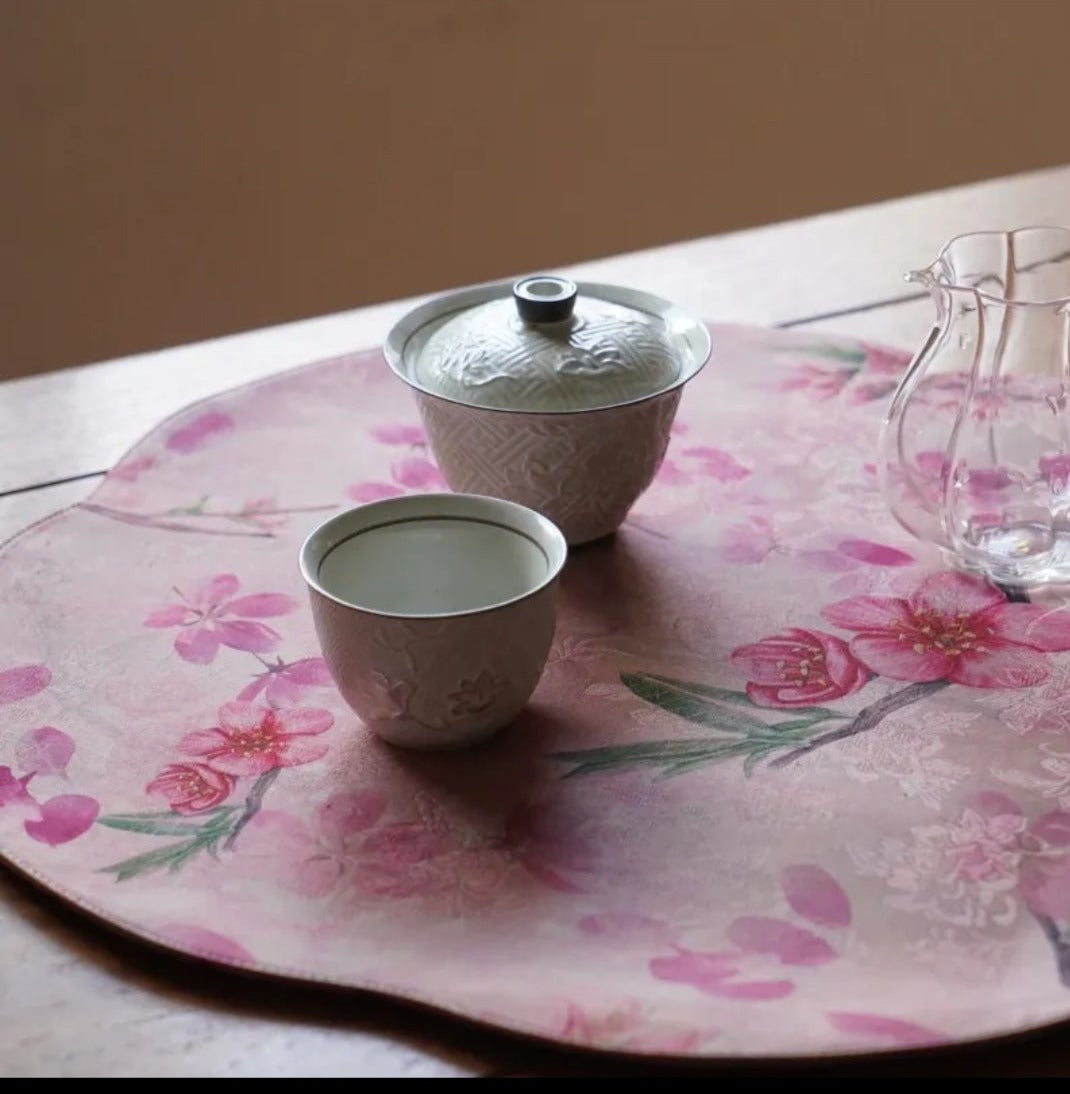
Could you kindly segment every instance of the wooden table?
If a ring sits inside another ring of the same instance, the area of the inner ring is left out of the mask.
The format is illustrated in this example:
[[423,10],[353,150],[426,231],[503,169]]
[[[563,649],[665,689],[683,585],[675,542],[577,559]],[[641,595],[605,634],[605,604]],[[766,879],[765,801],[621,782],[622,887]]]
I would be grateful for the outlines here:
[[[157,953],[97,925],[4,870],[0,872],[0,1074],[7,1076],[375,1075],[632,1074],[645,1070],[627,1062],[556,1051],[367,996],[259,982]],[[965,230],[1070,223],[1069,166],[584,264],[565,272],[654,291],[709,319],[833,331],[911,348],[920,345],[931,319],[931,304],[902,281],[902,272],[927,264],[948,238]],[[402,301],[0,385],[0,539],[54,510],[82,499],[131,444],[161,418],[200,397],[289,366],[376,344],[413,301]],[[1070,1074],[1070,1032],[1064,1026],[1023,1041],[929,1056],[826,1066],[841,1074]]]

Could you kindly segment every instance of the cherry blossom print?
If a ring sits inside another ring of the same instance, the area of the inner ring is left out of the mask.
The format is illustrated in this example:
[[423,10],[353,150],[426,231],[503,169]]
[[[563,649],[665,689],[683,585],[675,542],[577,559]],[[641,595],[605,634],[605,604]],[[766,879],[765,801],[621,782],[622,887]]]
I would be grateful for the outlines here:
[[751,469],[742,464],[729,452],[713,446],[691,446],[682,449],[663,461],[656,476],[656,481],[669,486],[687,485],[703,479],[713,480],[722,484],[729,484],[741,481],[751,476]]
[[755,643],[737,648],[732,655],[732,662],[745,671],[749,679],[746,691],[752,702],[764,706],[784,708],[804,707],[841,698],[858,690],[870,679],[870,671],[852,655],[845,641],[823,632],[792,628],[781,633],[766,637]]
[[865,360],[862,367],[865,372],[880,374],[891,377],[898,377],[905,371],[911,360],[911,354],[900,350],[879,346],[869,343],[860,342],[859,347],[865,355]]
[[191,815],[211,809],[223,803],[229,798],[235,787],[235,777],[201,763],[177,763],[167,765],[145,788],[147,794],[164,797],[173,811],[183,815]]
[[267,593],[239,596],[240,584],[235,574],[219,574],[195,587],[188,595],[176,587],[179,601],[152,612],[143,624],[151,628],[180,628],[173,645],[182,660],[197,664],[211,664],[215,659],[221,645],[237,650],[259,654],[273,652],[281,639],[279,634],[258,620],[289,614],[298,604],[290,595]]
[[224,704],[219,710],[217,726],[187,734],[179,744],[179,750],[186,755],[204,758],[203,762],[217,771],[234,776],[261,776],[274,769],[302,765],[321,759],[329,749],[326,742],[312,739],[326,732],[333,724],[333,715],[325,710],[308,708],[275,709],[240,700]]
[[474,679],[461,681],[457,690],[448,694],[447,698],[450,704],[450,712],[453,717],[458,718],[482,712],[491,706],[506,686],[505,682],[497,678],[489,671],[482,671]]
[[21,769],[33,775],[44,776],[56,775],[65,776],[67,767],[75,751],[75,744],[71,737],[62,731],[50,726],[44,726],[30,731],[21,738],[16,747],[15,756],[16,762]]
[[824,608],[822,614],[828,622],[856,633],[850,642],[850,653],[873,672],[894,679],[918,682],[943,681],[985,688],[1033,687],[1048,677],[1046,652],[1070,650],[1070,612],[1054,611],[1030,604],[1008,603],[1002,593],[977,580],[951,572],[930,576],[910,598],[856,596]]
[[449,489],[444,477],[437,467],[424,456],[410,456],[394,462],[390,470],[391,480],[387,482],[381,481],[367,481],[355,483],[347,488],[347,494],[351,499],[360,503],[366,503],[403,495],[408,492],[441,492]]
[[242,689],[237,696],[238,700],[251,701],[262,695],[271,707],[286,707],[299,705],[306,698],[309,690],[334,686],[326,661],[318,656],[288,663],[279,658],[273,663],[262,661],[264,671],[256,675],[251,683]]
[[408,424],[392,423],[373,428],[371,434],[376,440],[384,444],[414,448],[427,448],[427,436],[422,427]]
[[0,705],[14,703],[33,696],[48,687],[52,679],[51,672],[46,665],[34,664],[0,670]]
[[857,374],[857,368],[833,369],[806,363],[793,370],[793,374],[780,381],[777,385],[777,390],[784,392],[803,391],[816,401],[824,401],[836,398]]
[[206,445],[214,436],[228,431],[234,428],[234,422],[229,414],[218,410],[205,412],[168,434],[165,446],[172,451],[187,454],[197,451]]
[[157,466],[157,458],[151,455],[129,456],[113,467],[108,473],[108,478],[117,479],[127,482],[134,482],[145,472],[151,470]]
[[745,521],[729,525],[721,534],[718,551],[722,561],[738,564],[758,564],[764,561],[772,552],[776,546],[773,527],[767,518],[760,516],[752,516]]

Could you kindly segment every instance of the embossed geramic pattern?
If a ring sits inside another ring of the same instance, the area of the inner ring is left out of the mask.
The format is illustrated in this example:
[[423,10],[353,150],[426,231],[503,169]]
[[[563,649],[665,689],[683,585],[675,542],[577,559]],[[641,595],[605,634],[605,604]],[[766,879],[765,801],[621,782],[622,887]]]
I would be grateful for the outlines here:
[[419,408],[437,461],[453,490],[505,498],[542,512],[561,528],[570,544],[581,544],[608,535],[619,526],[641,493],[651,484],[664,456],[681,393],[677,389],[638,403],[595,411],[561,414],[510,413],[465,406],[419,393]]
[[528,326],[519,319],[512,299],[492,301],[455,317],[437,327],[422,347],[414,344],[414,377],[421,386],[451,398],[483,406],[519,410],[579,410],[606,406],[639,398],[671,385],[681,372],[680,347],[674,346],[663,321],[610,302],[581,298],[570,321],[547,326]]
[[[89,502],[30,528],[0,552],[0,855],[62,898],[148,942],[229,966],[395,995],[515,1031],[613,1052],[694,1056],[819,1056],[966,1041],[1070,1018],[1070,610],[1058,600],[1027,604],[943,566],[940,557],[901,533],[882,501],[872,460],[881,407],[907,356],[825,336],[718,328],[719,362],[687,387],[662,466],[615,536],[573,552],[559,580],[558,623],[543,676],[517,721],[494,739],[459,753],[422,754],[391,748],[360,722],[326,672],[296,555],[326,510],[442,486],[409,393],[375,353],[322,363],[220,396],[159,426],[113,471]],[[504,636],[478,658],[463,640],[443,649],[432,621],[423,634],[402,627],[379,636],[398,656],[339,681],[369,719],[437,735],[522,687]]]
[[340,694],[379,736],[401,746],[429,749],[459,747],[488,736],[515,719],[533,691],[544,666],[554,631],[556,583],[512,605],[445,621],[430,619],[386,619],[341,605],[312,591],[316,633]]

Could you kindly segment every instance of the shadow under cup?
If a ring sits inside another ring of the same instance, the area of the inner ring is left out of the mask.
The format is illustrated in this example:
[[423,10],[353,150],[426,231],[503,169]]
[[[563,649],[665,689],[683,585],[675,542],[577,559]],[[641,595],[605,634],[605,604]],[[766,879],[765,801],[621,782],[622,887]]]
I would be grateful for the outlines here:
[[484,739],[511,722],[527,702],[542,673],[554,631],[558,577],[568,552],[561,532],[547,518],[518,504],[480,496],[445,494],[395,497],[331,517],[308,537],[301,551],[301,570],[309,589],[315,627],[324,657],[343,698],[375,733],[395,745],[422,749],[456,748]]

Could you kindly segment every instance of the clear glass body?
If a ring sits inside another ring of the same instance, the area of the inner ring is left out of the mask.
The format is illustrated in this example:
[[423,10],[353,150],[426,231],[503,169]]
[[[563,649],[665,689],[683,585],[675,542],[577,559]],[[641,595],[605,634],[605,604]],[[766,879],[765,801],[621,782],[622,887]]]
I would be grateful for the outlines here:
[[1070,583],[1070,229],[1028,228],[1010,232],[982,232],[952,239],[931,266],[908,276],[928,287],[936,308],[936,322],[896,391],[881,433],[879,462],[883,492],[895,516],[912,534],[945,547],[957,564],[1007,584]]

